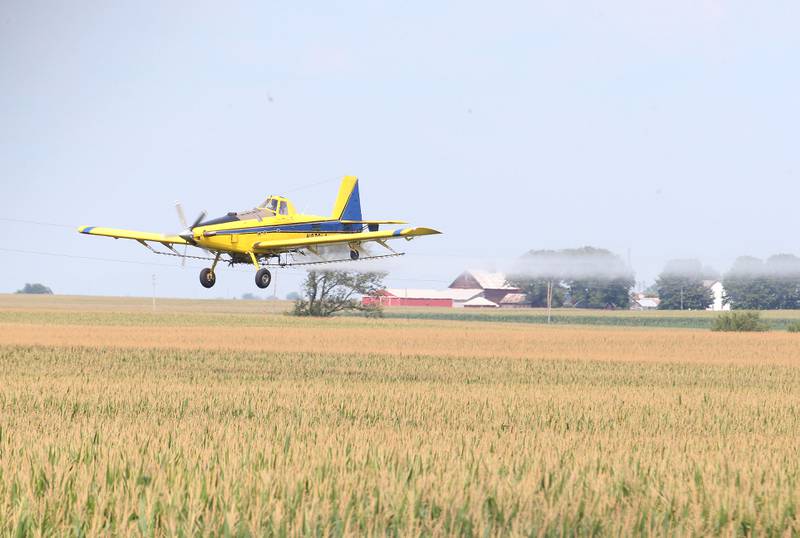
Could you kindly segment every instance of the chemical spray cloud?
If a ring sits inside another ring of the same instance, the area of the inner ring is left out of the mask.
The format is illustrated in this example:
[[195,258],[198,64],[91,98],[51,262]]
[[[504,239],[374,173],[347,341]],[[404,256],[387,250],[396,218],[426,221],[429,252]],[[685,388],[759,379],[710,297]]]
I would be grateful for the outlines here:
[[548,250],[532,251],[517,260],[508,272],[511,278],[572,280],[595,279],[611,280],[623,278],[628,279],[633,278],[633,270],[617,255],[607,250],[588,247],[555,251]]
[[663,268],[661,275],[680,278],[699,278],[705,280],[715,280],[719,278],[719,273],[712,268],[704,265],[697,259],[675,259],[667,262]]
[[756,277],[785,277],[800,278],[800,258],[790,254],[778,254],[770,257],[765,261],[755,257],[745,256],[738,258],[734,263],[729,273],[730,275]]

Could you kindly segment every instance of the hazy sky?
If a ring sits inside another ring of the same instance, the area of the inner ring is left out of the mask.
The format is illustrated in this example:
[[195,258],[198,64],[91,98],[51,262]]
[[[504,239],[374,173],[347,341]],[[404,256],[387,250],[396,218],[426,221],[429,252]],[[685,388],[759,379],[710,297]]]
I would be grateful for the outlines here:
[[[652,280],[669,258],[695,257],[723,272],[739,254],[800,253],[798,238],[800,87],[800,2],[643,1],[486,3],[388,2],[253,3],[224,8],[217,2],[40,2],[0,1],[0,185],[0,291],[13,291],[27,282],[45,282],[58,293],[149,295],[153,273],[161,296],[228,297],[256,291],[252,269],[219,270],[216,287],[207,291],[198,284],[199,261],[181,270],[179,260],[152,255],[135,242],[80,236],[73,229],[83,224],[168,232],[180,230],[173,203],[181,199],[189,219],[205,208],[211,217],[252,207],[272,193],[289,195],[301,210],[328,215],[342,174],[359,175],[365,218],[402,218],[446,233],[405,244],[409,255],[387,264],[392,287],[445,286],[463,267],[500,268],[527,249],[600,246],[630,257],[638,280]],[[295,289],[304,272],[295,269],[278,274],[278,295]],[[7,219],[49,222],[69,227],[41,226]],[[7,249],[67,255],[71,257],[12,252]]]

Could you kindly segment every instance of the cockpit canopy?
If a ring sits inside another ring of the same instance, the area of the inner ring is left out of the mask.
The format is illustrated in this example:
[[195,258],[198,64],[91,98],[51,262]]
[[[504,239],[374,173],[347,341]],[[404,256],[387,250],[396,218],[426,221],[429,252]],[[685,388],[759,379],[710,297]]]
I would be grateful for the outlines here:
[[265,210],[268,214],[285,216],[292,215],[296,213],[294,206],[289,200],[283,197],[271,195],[260,205],[258,209]]

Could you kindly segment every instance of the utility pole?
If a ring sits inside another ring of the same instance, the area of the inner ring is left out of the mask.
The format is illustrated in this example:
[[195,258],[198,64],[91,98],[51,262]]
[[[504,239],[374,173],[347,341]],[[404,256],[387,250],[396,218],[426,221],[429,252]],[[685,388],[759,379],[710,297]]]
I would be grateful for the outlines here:
[[551,322],[552,294],[553,292],[553,284],[552,280],[548,280],[547,295],[547,323],[550,324]]
[[684,290],[683,286],[681,286],[680,295],[680,309],[683,310],[684,308]]
[[155,313],[156,309],[156,275],[152,273],[152,312]]

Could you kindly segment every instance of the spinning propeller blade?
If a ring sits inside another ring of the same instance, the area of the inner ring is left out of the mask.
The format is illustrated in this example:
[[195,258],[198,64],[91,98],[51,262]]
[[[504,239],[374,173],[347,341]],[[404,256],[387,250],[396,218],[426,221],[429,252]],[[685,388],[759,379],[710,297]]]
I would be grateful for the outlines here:
[[182,206],[180,202],[176,200],[175,205],[176,209],[181,226],[185,229],[189,227],[188,226]]
[[179,220],[183,228],[191,230],[199,225],[207,215],[207,212],[204,210],[199,214],[191,226],[187,224],[187,222],[184,211],[182,205],[179,201],[175,201],[175,205]]
[[201,212],[193,223],[189,228],[190,230],[193,229],[199,225],[205,218],[207,214],[205,210]]
[[[194,244],[191,231],[200,224],[207,215],[207,211],[202,211],[197,217],[191,226],[188,225],[182,205],[179,201],[175,201],[175,205],[179,220],[184,230],[184,231],[178,235],[189,243]],[[188,248],[188,244],[184,248],[183,256],[181,262],[182,267],[185,267],[186,261],[186,255]]]

